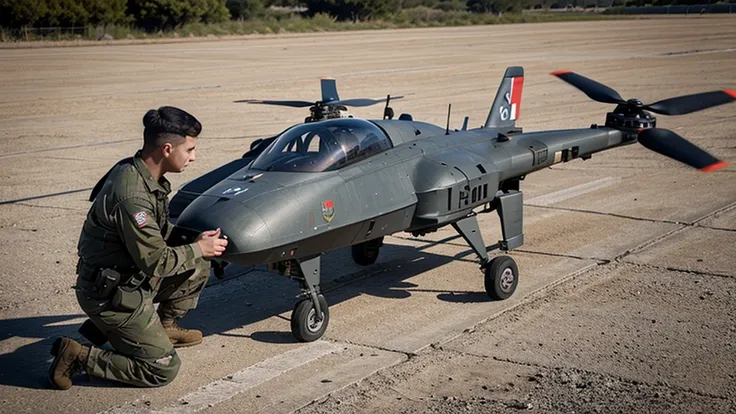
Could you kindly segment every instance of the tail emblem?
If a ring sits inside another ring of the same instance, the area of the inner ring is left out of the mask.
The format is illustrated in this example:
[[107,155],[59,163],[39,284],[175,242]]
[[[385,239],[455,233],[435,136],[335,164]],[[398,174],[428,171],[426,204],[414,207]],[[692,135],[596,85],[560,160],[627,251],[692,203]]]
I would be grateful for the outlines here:
[[520,110],[521,98],[523,87],[523,76],[521,77],[516,77],[512,78],[512,85],[511,90],[504,95],[504,99],[508,105],[501,105],[499,111],[501,120],[505,121],[510,120],[514,121],[518,119],[520,115]]

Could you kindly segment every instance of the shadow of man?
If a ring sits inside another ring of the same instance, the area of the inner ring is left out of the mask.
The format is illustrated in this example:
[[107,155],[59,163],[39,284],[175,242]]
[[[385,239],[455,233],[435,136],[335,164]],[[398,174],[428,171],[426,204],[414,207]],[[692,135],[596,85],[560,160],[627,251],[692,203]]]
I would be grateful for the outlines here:
[[[53,342],[58,336],[67,336],[81,341],[81,336],[77,331],[80,324],[87,315],[81,314],[57,315],[0,320],[0,341],[3,353],[0,357],[0,384],[24,388],[39,389],[46,389],[51,387],[48,383],[47,374],[52,357],[49,353]],[[9,348],[14,348],[16,344],[21,345],[9,352],[5,352]]]

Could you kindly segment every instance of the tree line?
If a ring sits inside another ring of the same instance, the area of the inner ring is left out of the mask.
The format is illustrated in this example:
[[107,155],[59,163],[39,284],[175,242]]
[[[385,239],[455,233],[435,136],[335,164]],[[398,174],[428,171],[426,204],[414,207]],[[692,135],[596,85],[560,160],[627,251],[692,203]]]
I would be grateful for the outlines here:
[[[329,15],[338,20],[347,21],[362,21],[387,17],[402,10],[420,7],[445,11],[466,11],[472,13],[498,13],[519,10],[524,7],[542,6],[547,7],[557,1],[563,7],[568,4],[578,5],[586,0],[388,0],[151,0],[0,0],[0,26],[9,28],[30,27],[52,27],[124,25],[133,26],[148,31],[171,30],[188,23],[218,23],[230,20],[246,20],[263,17],[272,6],[285,8],[309,17],[321,13]],[[714,3],[714,0],[647,0],[647,4],[691,4]],[[613,3],[635,2],[640,4],[645,0],[618,0]]]

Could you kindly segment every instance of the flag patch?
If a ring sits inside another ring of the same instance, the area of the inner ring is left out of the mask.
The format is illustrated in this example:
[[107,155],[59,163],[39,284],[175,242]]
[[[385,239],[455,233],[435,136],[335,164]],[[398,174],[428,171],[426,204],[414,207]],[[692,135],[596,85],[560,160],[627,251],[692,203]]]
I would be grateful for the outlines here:
[[327,201],[322,201],[322,211],[324,220],[329,223],[334,218],[335,212],[333,200],[325,200]]
[[132,215],[136,223],[139,228],[143,227],[147,222],[147,217],[148,219],[147,213],[144,211],[140,211]]

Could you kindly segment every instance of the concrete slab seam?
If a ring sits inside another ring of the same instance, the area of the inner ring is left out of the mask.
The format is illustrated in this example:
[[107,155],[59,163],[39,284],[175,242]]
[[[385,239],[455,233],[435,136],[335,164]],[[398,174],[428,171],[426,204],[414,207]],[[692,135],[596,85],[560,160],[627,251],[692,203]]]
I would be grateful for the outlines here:
[[[297,412],[302,409],[316,403],[323,403],[327,401],[331,396],[333,394],[342,390],[343,390],[352,385],[357,384],[367,378],[377,374],[382,371],[405,363],[410,359],[408,359],[384,366],[368,372],[360,378],[354,381],[348,383],[312,400],[312,401],[290,412],[292,413]],[[400,352],[396,352],[399,353],[404,354],[406,353]]]
[[529,204],[525,203],[524,205],[528,207],[533,207],[546,209],[579,213],[599,215],[619,218],[640,221],[655,223],[669,224],[691,226],[695,224],[669,220],[661,220],[630,216],[615,213],[603,212],[592,210],[580,209],[565,207],[552,206]]
[[139,408],[134,406],[135,402],[128,406],[118,407],[104,411],[105,414],[119,414],[188,413],[195,413],[211,407],[281,375],[291,370],[333,353],[341,352],[345,349],[344,345],[331,341],[319,340],[303,346],[269,358],[219,380],[214,381],[201,387],[198,391],[190,393],[179,399],[179,404],[171,405],[160,410],[153,410],[146,408]]
[[671,230],[659,236],[644,242],[630,249],[628,249],[623,253],[613,258],[613,261],[616,262],[631,254],[636,253],[648,247],[666,239],[685,230],[685,229],[692,228],[700,222],[712,217],[712,216],[726,212],[732,209],[736,208],[736,201],[705,215],[695,220],[688,224],[680,223],[681,228]]

